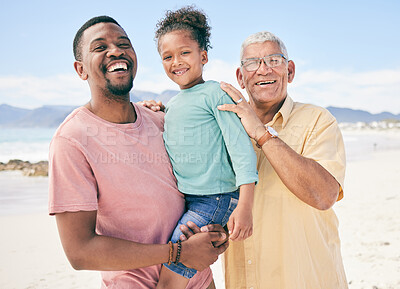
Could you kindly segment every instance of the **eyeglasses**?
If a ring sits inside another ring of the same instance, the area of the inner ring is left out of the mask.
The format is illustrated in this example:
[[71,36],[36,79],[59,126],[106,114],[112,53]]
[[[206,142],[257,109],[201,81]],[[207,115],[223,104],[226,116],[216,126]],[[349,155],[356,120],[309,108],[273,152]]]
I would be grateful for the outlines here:
[[267,67],[272,68],[276,67],[282,64],[283,61],[288,59],[282,54],[271,54],[273,55],[269,55],[259,58],[249,58],[241,61],[241,66],[245,68],[248,72],[252,72],[258,70],[262,61],[264,62]]

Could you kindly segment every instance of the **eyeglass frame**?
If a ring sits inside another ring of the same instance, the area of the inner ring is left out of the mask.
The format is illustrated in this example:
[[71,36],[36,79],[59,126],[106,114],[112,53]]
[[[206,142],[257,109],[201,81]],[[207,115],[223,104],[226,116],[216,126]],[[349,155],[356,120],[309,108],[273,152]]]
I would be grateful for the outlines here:
[[[243,60],[241,60],[241,67],[243,67],[247,70],[245,71],[252,72],[257,71],[260,67],[261,63],[261,59],[267,67],[272,68],[279,66],[281,64],[272,67],[268,65],[265,59],[272,56],[280,56],[286,61],[288,61],[287,57],[283,54],[279,53],[277,54],[273,54],[267,55],[263,57],[257,58],[250,58]],[[244,63],[248,61],[252,61],[253,60],[258,60],[258,65],[257,69],[249,71],[244,65]]]

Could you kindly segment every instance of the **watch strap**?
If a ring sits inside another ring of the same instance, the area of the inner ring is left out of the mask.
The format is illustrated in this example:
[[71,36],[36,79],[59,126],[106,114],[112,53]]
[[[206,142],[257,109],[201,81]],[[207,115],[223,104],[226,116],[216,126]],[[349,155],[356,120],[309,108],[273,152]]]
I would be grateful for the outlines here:
[[278,136],[271,134],[268,130],[268,128],[267,128],[264,134],[260,137],[256,143],[256,145],[259,149],[260,148],[268,141],[273,138],[275,138]]
[[256,143],[256,146],[259,148],[261,148],[268,140],[272,138],[272,135],[267,131],[265,131],[264,135],[261,136]]

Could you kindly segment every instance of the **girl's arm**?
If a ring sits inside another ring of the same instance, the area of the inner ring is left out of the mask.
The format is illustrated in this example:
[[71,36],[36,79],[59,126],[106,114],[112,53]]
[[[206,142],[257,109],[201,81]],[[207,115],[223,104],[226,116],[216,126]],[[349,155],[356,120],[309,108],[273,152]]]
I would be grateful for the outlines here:
[[236,208],[229,219],[228,224],[228,228],[230,235],[230,239],[234,241],[241,241],[251,236],[253,231],[252,206],[253,208],[254,195],[255,183],[248,184],[244,184],[240,186],[240,193],[239,200],[238,204]]

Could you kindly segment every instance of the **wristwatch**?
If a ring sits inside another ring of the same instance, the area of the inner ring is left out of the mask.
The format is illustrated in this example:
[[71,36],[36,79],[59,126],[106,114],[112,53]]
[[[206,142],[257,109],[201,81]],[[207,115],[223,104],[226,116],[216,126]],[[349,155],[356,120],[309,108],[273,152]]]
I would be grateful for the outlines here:
[[275,129],[269,126],[266,126],[266,130],[263,136],[260,137],[256,143],[256,145],[259,149],[260,148],[269,140],[273,138],[277,138],[278,136],[278,134]]

